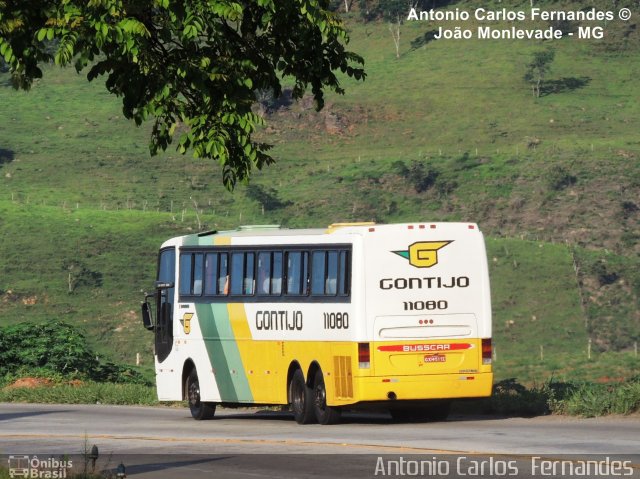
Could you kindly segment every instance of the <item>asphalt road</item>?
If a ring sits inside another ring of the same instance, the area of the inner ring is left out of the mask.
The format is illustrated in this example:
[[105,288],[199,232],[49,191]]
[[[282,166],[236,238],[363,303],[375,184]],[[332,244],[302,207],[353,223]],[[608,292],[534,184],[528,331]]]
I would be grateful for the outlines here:
[[[556,417],[517,418],[473,417],[452,417],[448,421],[435,423],[393,423],[388,415],[357,413],[344,415],[342,423],[334,426],[297,425],[289,413],[254,410],[219,410],[212,421],[193,421],[187,409],[88,405],[0,404],[0,456],[45,458],[68,455],[87,468],[81,455],[95,444],[100,449],[96,469],[112,469],[121,462],[126,465],[128,477],[405,477],[577,477],[576,469],[559,471],[561,462],[594,460],[608,468],[599,470],[610,474],[588,474],[589,477],[640,477],[640,416],[588,419]],[[621,469],[612,468],[611,461],[619,461]]]

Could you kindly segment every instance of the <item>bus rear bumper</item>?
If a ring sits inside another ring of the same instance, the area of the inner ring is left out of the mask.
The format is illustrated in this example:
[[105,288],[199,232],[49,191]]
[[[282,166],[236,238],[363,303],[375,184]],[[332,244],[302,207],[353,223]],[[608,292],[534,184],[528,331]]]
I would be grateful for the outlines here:
[[[391,401],[434,399],[472,398],[487,397],[491,395],[493,382],[493,372],[488,373],[427,375],[419,375],[388,377],[354,377],[354,392],[357,392],[357,402],[372,401]],[[341,398],[337,398],[339,403]]]

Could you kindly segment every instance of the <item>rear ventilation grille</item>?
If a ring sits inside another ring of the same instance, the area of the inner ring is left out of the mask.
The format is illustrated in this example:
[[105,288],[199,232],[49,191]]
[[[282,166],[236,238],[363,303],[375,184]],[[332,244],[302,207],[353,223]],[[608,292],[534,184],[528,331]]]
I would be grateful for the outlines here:
[[341,398],[353,398],[353,382],[352,377],[351,356],[335,356],[334,359],[335,383],[336,397]]

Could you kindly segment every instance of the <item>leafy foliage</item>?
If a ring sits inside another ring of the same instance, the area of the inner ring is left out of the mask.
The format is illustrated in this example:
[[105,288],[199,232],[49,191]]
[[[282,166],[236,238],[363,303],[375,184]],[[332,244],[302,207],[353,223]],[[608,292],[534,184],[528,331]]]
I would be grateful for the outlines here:
[[101,362],[89,347],[83,334],[75,328],[63,322],[54,322],[38,324],[26,322],[0,329],[0,376],[27,374],[34,371],[56,375],[101,381],[142,383],[146,382],[138,372],[109,362]]
[[79,384],[57,384],[48,386],[32,388],[5,388],[0,391],[0,401],[7,402],[49,403],[58,404],[92,404],[135,405],[154,405],[158,404],[156,388],[150,385],[138,384],[117,384],[90,382]]
[[612,414],[630,414],[640,410],[640,378],[636,377],[620,384],[601,384],[586,382],[580,383],[557,381],[550,381],[539,386],[526,387],[511,378],[500,381],[494,385],[493,392],[488,409],[492,412],[510,416],[517,415],[532,416],[552,413],[591,417]]
[[548,398],[544,391],[534,387],[529,389],[517,382],[515,378],[509,378],[496,383],[493,388],[493,394],[491,398],[491,410],[500,414],[511,415],[515,414],[529,416],[546,414],[550,411],[547,402]]
[[436,181],[440,175],[440,172],[434,168],[430,167],[427,168],[423,162],[414,160],[408,167],[401,161],[394,163],[394,167],[399,174],[412,184],[416,193],[423,193],[435,185]]
[[524,76],[524,80],[532,85],[533,96],[540,97],[541,91],[541,85],[547,75],[551,69],[551,64],[555,57],[555,50],[548,49],[546,50],[534,52],[533,57],[528,65]]
[[361,16],[364,21],[370,21],[383,18],[387,21],[396,22],[401,22],[411,9],[424,10],[432,9],[446,6],[454,2],[450,0],[414,0],[410,1],[406,0],[358,0],[358,4]]
[[583,384],[575,390],[574,394],[570,395],[562,405],[560,411],[572,415],[578,415],[588,417],[592,417],[601,416],[609,414],[628,414],[638,410],[640,407],[640,381],[636,378],[619,385],[593,384]]
[[76,259],[72,259],[63,261],[62,269],[68,273],[68,290],[71,295],[79,286],[97,287],[101,287],[103,283],[103,276],[101,272],[93,271],[80,261]]
[[550,169],[547,181],[549,186],[551,190],[558,191],[562,190],[570,186],[574,185],[577,181],[577,177],[570,172],[565,166],[557,165]]
[[252,110],[257,92],[270,88],[279,97],[283,78],[291,77],[294,81],[293,98],[300,99],[310,85],[318,110],[323,107],[325,89],[343,93],[335,71],[363,80],[362,58],[344,48],[349,39],[339,17],[327,10],[329,3],[324,0],[254,0],[239,2],[231,0],[171,2],[164,0],[133,1],[129,0],[55,1],[38,0],[33,2],[4,1],[0,3],[0,54],[11,67],[14,87],[28,89],[43,74],[38,64],[52,60],[63,67],[74,62],[77,72],[87,68],[89,81],[106,74],[106,89],[123,99],[123,115],[139,124],[151,116],[154,120],[150,148],[152,155],[168,147],[176,131],[181,131],[178,148],[182,154],[191,149],[195,157],[217,159],[223,166],[223,183],[231,190],[238,180],[247,180],[254,165],[259,169],[273,161],[267,153],[271,145],[254,141],[251,136],[265,121]]
[[[535,104],[524,94],[523,72],[535,46],[528,42],[516,42],[509,48],[496,50],[492,42],[473,41],[452,45],[436,42],[412,52],[401,62],[389,62],[393,54],[386,23],[362,24],[354,21],[350,26],[351,47],[366,57],[369,80],[335,101],[332,111],[351,120],[339,137],[311,127],[304,119],[307,101],[279,110],[264,133],[277,142],[278,164],[257,176],[260,184],[277,187],[280,199],[296,201],[296,207],[262,214],[260,205],[243,194],[229,195],[214,181],[197,192],[188,187],[190,178],[203,179],[212,162],[193,161],[187,156],[176,158],[170,148],[161,164],[143,154],[145,127],[129,133],[132,125],[120,116],[117,101],[107,102],[100,82],[88,82],[69,68],[43,67],[46,79],[25,96],[0,87],[4,116],[0,143],[22,161],[5,160],[1,168],[0,226],[3,255],[0,289],[14,293],[0,296],[0,322],[7,324],[23,319],[61,318],[84,329],[101,353],[131,363],[140,351],[145,363],[153,360],[152,341],[128,310],[136,308],[141,288],[152,288],[157,246],[165,239],[197,228],[191,195],[201,207],[200,216],[207,229],[227,229],[242,224],[286,222],[291,227],[319,226],[336,221],[361,221],[376,218],[386,221],[477,221],[494,247],[490,259],[499,378],[517,376],[520,381],[542,380],[552,373],[574,379],[626,376],[636,369],[632,345],[638,337],[638,294],[626,291],[638,281],[639,215],[626,201],[636,204],[640,169],[637,135],[640,83],[632,81],[640,52],[640,29],[629,36],[629,50],[606,55],[599,43],[568,39],[553,44],[558,51],[542,95],[551,81],[568,76],[593,78],[584,90],[563,91]],[[617,282],[602,286],[584,265],[578,286],[566,241],[585,254],[608,248],[630,266],[607,265],[607,270],[621,275]],[[396,159],[426,161],[441,172],[434,187],[417,197],[413,187],[389,171]],[[73,295],[67,295],[67,273],[61,270],[61,258],[75,258],[104,275],[103,288],[79,287]],[[564,165],[578,180],[574,185],[555,192],[547,182],[551,165]],[[593,342],[605,337],[605,351],[623,348],[624,353],[599,353],[596,360],[586,361],[586,314]],[[429,27],[422,22],[408,22],[404,39],[422,36]],[[443,180],[456,180],[459,185],[446,201],[436,197]],[[466,169],[456,159],[466,150],[479,165]],[[611,22],[607,32],[621,31],[622,22]],[[538,361],[539,344],[544,343],[544,361]],[[367,179],[370,174],[381,179],[376,183]],[[587,308],[581,309],[579,290]],[[124,317],[131,318],[121,333]],[[425,64],[434,75],[425,76]],[[513,318],[515,327],[503,326]],[[10,78],[4,73],[0,86]]]

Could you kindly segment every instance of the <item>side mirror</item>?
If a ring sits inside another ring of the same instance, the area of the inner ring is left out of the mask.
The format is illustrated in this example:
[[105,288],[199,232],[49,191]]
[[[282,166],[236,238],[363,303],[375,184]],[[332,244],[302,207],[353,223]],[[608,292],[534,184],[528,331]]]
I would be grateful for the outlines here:
[[174,283],[172,282],[170,282],[156,281],[155,286],[156,289],[159,290],[164,290],[174,288]]
[[153,323],[153,320],[149,303],[145,301],[141,305],[142,318],[144,327],[148,330],[152,331],[156,328]]

